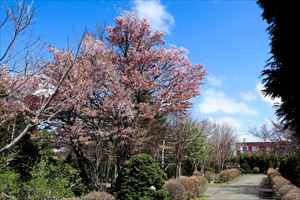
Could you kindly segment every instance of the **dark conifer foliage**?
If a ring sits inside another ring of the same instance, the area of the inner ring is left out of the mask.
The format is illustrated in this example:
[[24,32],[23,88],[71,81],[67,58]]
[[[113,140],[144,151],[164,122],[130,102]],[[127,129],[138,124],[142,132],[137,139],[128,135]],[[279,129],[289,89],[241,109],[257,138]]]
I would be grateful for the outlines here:
[[286,127],[295,131],[296,135],[300,138],[300,91],[299,87],[300,83],[299,74],[299,40],[300,36],[299,8],[297,5],[297,1],[275,0],[258,0],[257,2],[263,10],[262,16],[264,20],[266,20],[269,25],[267,29],[270,37],[271,55],[270,59],[268,60],[265,68],[262,72],[263,82],[265,86],[265,95],[269,95],[274,98],[279,96],[282,100],[282,104],[276,106],[276,115],[281,118]]

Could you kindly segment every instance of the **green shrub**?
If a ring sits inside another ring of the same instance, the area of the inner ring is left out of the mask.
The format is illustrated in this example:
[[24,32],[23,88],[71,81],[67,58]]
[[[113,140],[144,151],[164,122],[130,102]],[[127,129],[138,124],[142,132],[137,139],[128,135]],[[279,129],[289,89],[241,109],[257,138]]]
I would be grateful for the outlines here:
[[[83,192],[84,186],[81,182],[81,179],[78,174],[77,170],[57,157],[55,157],[51,150],[47,150],[38,154],[35,158],[39,158],[34,164],[33,161],[24,161],[24,166],[21,166],[22,162],[17,166],[11,166],[11,163],[16,163],[16,160],[22,161],[19,152],[15,152],[5,155],[0,162],[0,199],[8,199],[2,196],[9,196],[10,199],[50,199],[65,197],[70,197]],[[9,161],[8,166],[4,164],[3,160]]]
[[251,173],[251,170],[249,164],[246,162],[242,164],[241,167],[241,171],[244,173]]
[[183,160],[181,166],[181,172],[182,176],[192,176],[194,171],[195,171],[195,167],[193,163],[189,160]]
[[17,181],[20,175],[20,174],[17,173],[13,171],[10,171],[3,169],[0,168],[0,199],[6,199],[5,195],[11,197],[13,200],[16,196],[19,190],[19,185],[18,187]]
[[114,190],[116,197],[120,200],[126,200],[133,199],[131,200],[140,199],[151,199],[155,200],[158,199],[162,200],[169,199],[169,195],[166,189],[163,187],[166,179],[166,174],[161,170],[156,162],[152,158],[144,154],[140,154],[133,157],[126,161],[123,167],[120,171],[117,178],[114,186]]
[[291,181],[293,184],[299,187],[300,187],[300,157],[298,156],[293,156],[288,158],[287,158],[283,160],[280,164],[279,171],[282,175],[284,177]]
[[207,172],[207,171],[214,172],[215,172],[214,168],[210,166],[206,165],[204,167],[204,171]]
[[[253,167],[257,167],[259,168],[261,173],[266,173],[267,169],[271,167],[274,168],[272,167],[276,168],[279,167],[280,162],[282,159],[282,158],[276,155],[260,154],[256,154],[250,155],[246,154],[242,154],[239,156],[237,156],[231,159],[230,162],[239,163],[241,167],[241,171],[244,173],[251,173],[251,169],[255,168]],[[249,165],[249,169],[248,167]]]
[[40,161],[33,168],[31,172],[32,177],[30,181],[23,183],[22,193],[27,196],[28,199],[49,199],[67,197],[71,197],[75,195],[74,193],[81,193],[85,188],[83,184],[81,183],[81,179],[78,174],[80,172],[68,164],[63,162],[62,160],[50,155],[43,155]]

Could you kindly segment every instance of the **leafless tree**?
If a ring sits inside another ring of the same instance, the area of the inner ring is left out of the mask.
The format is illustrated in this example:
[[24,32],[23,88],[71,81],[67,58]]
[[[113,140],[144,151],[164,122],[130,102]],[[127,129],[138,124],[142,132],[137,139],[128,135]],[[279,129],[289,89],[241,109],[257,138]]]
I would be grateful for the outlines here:
[[271,124],[269,125],[266,123],[262,124],[259,128],[257,127],[253,127],[249,129],[249,133],[250,133],[254,136],[261,139],[265,142],[271,142],[272,144],[272,153],[279,154],[292,154],[296,152],[297,150],[297,141],[295,137],[294,136],[294,132],[284,127],[284,125],[278,121],[271,121]]
[[189,116],[182,117],[174,116],[169,116],[169,122],[166,136],[163,142],[164,149],[163,149],[168,161],[166,168],[170,167],[172,165],[176,165],[175,176],[179,178],[182,174],[181,166],[183,161],[188,160],[192,162],[196,171],[199,163],[203,170],[205,162],[209,153],[207,149],[207,139],[204,130],[205,125],[206,127],[206,121],[201,121],[193,119]]
[[215,168],[219,171],[223,170],[225,161],[229,159],[233,155],[238,137],[233,127],[226,123],[213,122],[209,122],[209,124],[206,129],[209,141],[212,147],[213,155],[213,160]]

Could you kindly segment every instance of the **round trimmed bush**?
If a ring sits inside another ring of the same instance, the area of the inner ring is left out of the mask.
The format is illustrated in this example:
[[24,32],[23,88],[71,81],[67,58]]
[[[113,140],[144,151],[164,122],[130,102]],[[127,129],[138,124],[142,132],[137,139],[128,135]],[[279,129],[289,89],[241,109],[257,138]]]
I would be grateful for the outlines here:
[[189,177],[180,177],[182,178],[174,179],[178,182],[184,186],[187,192],[188,198],[189,199],[196,196],[201,194],[202,190],[201,182],[195,178]]
[[218,182],[226,182],[239,175],[240,173],[238,169],[227,169],[223,171],[219,174]]
[[251,173],[251,169],[248,163],[243,163],[241,166],[241,171],[244,173]]
[[260,173],[260,169],[258,167],[254,167],[253,169],[253,173],[257,173],[255,174]]
[[278,170],[271,168],[270,167],[267,171],[267,174],[270,180],[271,180],[275,177],[277,176],[281,176],[281,175],[278,171]]
[[200,184],[198,186],[198,193],[199,191],[201,195],[203,192],[204,192],[208,185],[208,181],[206,177],[202,176],[191,176],[190,178],[196,179]]
[[105,192],[101,192],[93,191],[91,192],[88,193],[88,194],[81,198],[81,200],[115,200],[114,196],[113,196],[110,194]]
[[172,200],[187,200],[188,198],[187,192],[184,186],[180,183],[175,180],[177,179],[172,179],[168,181],[165,184],[166,189],[167,189],[170,194]]
[[162,200],[169,199],[169,195],[168,191],[164,188],[164,184],[166,179],[166,174],[162,171],[157,163],[149,156],[145,154],[140,154],[132,157],[126,161],[123,167],[120,171],[116,180],[114,187],[115,196],[116,196],[118,200],[124,200],[133,199],[131,200],[140,199],[154,200],[158,199]]

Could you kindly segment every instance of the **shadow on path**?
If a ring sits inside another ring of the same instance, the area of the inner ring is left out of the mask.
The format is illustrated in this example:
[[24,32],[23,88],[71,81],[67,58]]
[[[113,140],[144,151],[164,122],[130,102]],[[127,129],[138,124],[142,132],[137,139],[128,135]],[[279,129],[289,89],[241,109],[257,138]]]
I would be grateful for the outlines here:
[[242,175],[241,177],[234,182],[233,182],[229,184],[217,184],[209,185],[204,195],[207,195],[209,200],[231,200],[229,199],[238,200],[254,200],[273,199],[272,194],[273,194],[266,175]]

